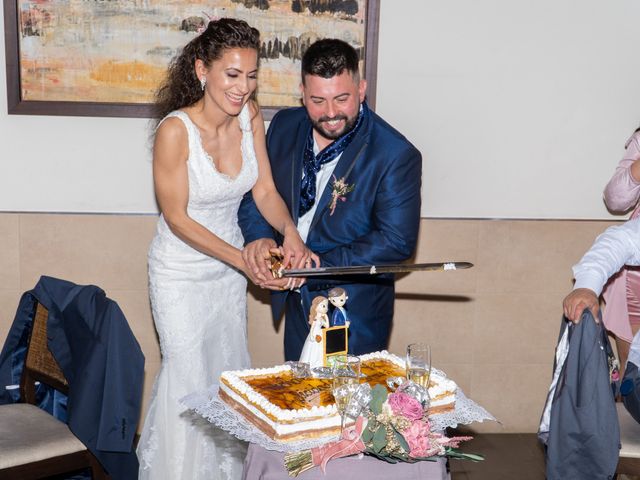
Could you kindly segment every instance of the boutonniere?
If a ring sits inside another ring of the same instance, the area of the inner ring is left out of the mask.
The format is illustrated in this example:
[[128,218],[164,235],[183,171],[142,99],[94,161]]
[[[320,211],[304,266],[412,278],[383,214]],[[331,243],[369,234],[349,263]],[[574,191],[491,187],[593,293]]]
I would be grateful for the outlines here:
[[332,176],[334,180],[332,186],[330,209],[330,217],[334,214],[338,201],[346,202],[346,194],[354,190],[355,185],[351,184],[347,184],[344,177],[337,179],[335,175]]

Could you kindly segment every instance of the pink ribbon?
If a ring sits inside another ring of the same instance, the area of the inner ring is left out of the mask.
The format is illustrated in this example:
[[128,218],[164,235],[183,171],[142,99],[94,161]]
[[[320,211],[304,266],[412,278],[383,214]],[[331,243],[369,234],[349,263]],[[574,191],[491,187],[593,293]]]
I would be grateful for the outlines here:
[[331,458],[338,458],[357,454],[363,452],[366,448],[360,437],[364,426],[364,417],[359,416],[355,424],[344,429],[341,435],[341,440],[323,445],[312,449],[312,457],[313,465],[320,466],[323,473],[325,473],[326,465]]

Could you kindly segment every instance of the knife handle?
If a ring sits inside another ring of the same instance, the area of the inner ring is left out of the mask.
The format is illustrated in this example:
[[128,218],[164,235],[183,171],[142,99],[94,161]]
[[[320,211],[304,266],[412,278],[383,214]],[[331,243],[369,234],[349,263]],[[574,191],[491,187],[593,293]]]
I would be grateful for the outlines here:
[[283,277],[283,272],[286,268],[283,262],[285,258],[281,254],[277,253],[271,252],[270,261],[270,267],[271,273],[274,279],[278,279]]

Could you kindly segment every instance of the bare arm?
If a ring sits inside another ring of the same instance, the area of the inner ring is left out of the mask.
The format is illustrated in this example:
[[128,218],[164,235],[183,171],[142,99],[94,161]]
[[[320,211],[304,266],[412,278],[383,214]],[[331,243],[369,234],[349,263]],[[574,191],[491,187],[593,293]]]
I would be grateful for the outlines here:
[[205,254],[220,260],[244,272],[255,282],[255,278],[248,272],[239,250],[214,234],[202,225],[194,220],[188,215],[187,208],[189,194],[187,165],[188,151],[188,135],[184,125],[178,118],[169,118],[160,125],[157,131],[154,144],[153,159],[153,173],[155,192],[160,209],[167,224],[171,230],[176,236],[195,249]]
[[635,219],[616,226],[610,227],[597,237],[595,242],[578,263],[573,268],[575,280],[574,290],[563,300],[564,315],[574,323],[578,323],[585,308],[590,309],[596,321],[599,308],[598,298],[607,280],[625,264],[640,265],[640,219]]
[[304,244],[284,202],[278,192],[273,181],[270,165],[267,153],[263,118],[259,111],[253,111],[252,125],[254,136],[254,147],[258,163],[259,174],[258,179],[252,190],[252,194],[257,207],[264,218],[279,232],[284,236],[283,250],[285,266],[291,263],[294,268],[303,268],[311,258],[319,265],[319,260]]
[[625,265],[640,265],[640,219],[634,219],[619,225],[610,227],[597,237],[594,243],[577,264],[573,266],[575,282],[574,290],[579,289],[589,289],[599,296],[608,279]]
[[604,199],[607,206],[611,211],[618,212],[624,212],[637,205],[640,195],[640,132],[636,132],[629,140],[626,146],[626,150],[624,156],[620,161],[614,174],[607,184],[604,191]]

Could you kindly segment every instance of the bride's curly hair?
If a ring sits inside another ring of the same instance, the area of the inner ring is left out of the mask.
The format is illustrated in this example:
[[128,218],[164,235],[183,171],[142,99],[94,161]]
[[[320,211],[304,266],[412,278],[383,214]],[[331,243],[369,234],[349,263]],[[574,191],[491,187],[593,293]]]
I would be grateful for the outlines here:
[[225,50],[235,48],[250,48],[259,52],[260,46],[260,34],[258,30],[250,26],[244,21],[231,18],[221,18],[210,22],[205,30],[186,45],[178,56],[171,61],[165,79],[155,94],[154,111],[154,116],[158,122],[170,112],[193,104],[202,98],[204,93],[195,71],[195,59],[201,59],[208,68],[213,61],[221,58]]

